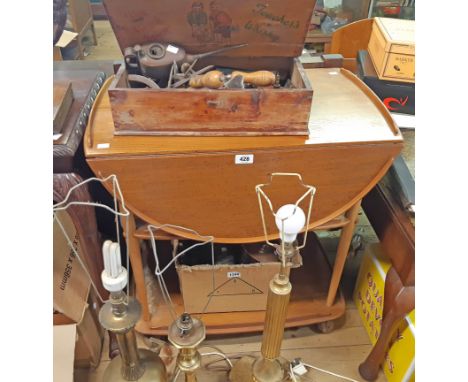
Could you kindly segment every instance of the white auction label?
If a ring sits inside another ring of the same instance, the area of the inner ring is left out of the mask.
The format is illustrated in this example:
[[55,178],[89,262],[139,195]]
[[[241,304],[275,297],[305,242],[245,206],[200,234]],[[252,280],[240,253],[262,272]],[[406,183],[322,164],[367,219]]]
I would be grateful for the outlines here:
[[227,272],[227,276],[229,279],[236,278],[240,278],[241,276],[240,272]]
[[175,54],[177,54],[179,50],[180,49],[176,47],[171,45],[168,45],[166,49],[169,52]]
[[254,162],[254,155],[252,154],[241,154],[239,155],[235,155],[235,164],[253,164]]

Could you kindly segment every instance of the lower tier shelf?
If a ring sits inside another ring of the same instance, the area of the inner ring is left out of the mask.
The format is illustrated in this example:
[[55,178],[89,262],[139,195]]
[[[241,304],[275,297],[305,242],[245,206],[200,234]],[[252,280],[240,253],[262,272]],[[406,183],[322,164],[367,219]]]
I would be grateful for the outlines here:
[[[336,319],[345,314],[345,302],[341,292],[338,293],[333,305],[327,306],[326,302],[331,276],[331,269],[328,263],[323,249],[315,234],[309,233],[307,245],[302,251],[303,263],[302,267],[291,270],[292,291],[286,323],[286,327],[294,327],[305,326]],[[261,311],[214,313],[206,313],[202,315],[194,315],[202,318],[207,330],[207,335],[230,334],[235,334],[253,332],[261,332],[264,327],[265,310]],[[140,334],[163,336],[167,335],[167,329],[173,319],[171,313],[165,304],[154,306],[151,321],[140,320],[135,328]],[[182,295],[177,291],[170,292],[177,314],[184,312]]]

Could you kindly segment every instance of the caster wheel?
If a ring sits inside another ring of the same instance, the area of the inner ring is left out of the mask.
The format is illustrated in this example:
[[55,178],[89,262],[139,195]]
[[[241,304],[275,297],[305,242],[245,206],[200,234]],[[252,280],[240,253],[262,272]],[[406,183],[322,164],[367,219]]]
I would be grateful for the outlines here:
[[333,331],[335,327],[335,325],[334,321],[323,321],[325,322],[321,322],[315,325],[316,330],[321,333],[324,334],[325,334],[329,333]]

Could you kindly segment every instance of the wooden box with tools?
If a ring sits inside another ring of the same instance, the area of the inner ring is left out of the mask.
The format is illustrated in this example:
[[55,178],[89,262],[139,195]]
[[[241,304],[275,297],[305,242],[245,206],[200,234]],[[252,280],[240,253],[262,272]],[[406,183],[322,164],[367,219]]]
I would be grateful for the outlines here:
[[116,135],[230,135],[234,136],[269,135],[309,135],[308,126],[313,90],[297,57],[301,54],[315,1],[297,0],[292,3],[278,0],[268,2],[247,0],[241,3],[234,0],[179,1],[163,0],[157,2],[146,0],[105,0],[104,5],[125,59],[108,91]]

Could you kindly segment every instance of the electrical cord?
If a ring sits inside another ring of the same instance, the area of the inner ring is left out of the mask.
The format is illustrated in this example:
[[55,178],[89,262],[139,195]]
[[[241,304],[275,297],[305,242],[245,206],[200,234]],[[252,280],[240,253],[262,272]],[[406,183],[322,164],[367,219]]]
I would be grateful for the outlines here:
[[[175,307],[163,277],[163,273],[168,270],[170,266],[174,264],[177,259],[192,249],[196,247],[211,243],[211,254],[213,264],[214,266],[214,237],[201,235],[197,232],[193,230],[180,226],[169,224],[164,224],[159,226],[153,225],[148,225],[147,229],[150,235],[151,246],[156,264],[154,273],[157,278],[161,291],[163,297],[173,319],[175,320],[177,315],[176,312]],[[177,254],[173,250],[173,257],[169,263],[161,270],[158,255],[154,231],[164,228],[165,227],[175,228],[184,230],[200,237],[203,241],[196,243]],[[211,294],[202,313],[204,313],[211,299],[212,295]],[[214,272],[213,274],[213,291],[214,289]]]
[[203,356],[211,356],[216,355],[222,357],[226,362],[229,366],[231,370],[233,366],[233,365],[229,358],[223,353],[219,352],[209,352],[207,353],[200,353],[202,357]]
[[177,370],[174,375],[172,379],[172,382],[175,382],[176,381],[178,377],[181,372],[181,371],[178,367]]
[[[229,358],[219,347],[213,345],[209,345],[208,344],[200,346],[200,349],[206,348],[210,348],[213,349],[222,354],[228,358],[230,362],[230,368],[232,368],[232,361],[244,357],[250,357],[256,359],[256,356],[255,352],[237,353],[233,353],[229,354]],[[204,364],[203,367],[208,370],[214,370],[210,366],[223,360],[224,359],[217,359]],[[230,370],[220,369],[216,369],[216,371],[228,371]]]
[[333,372],[323,369],[320,368],[309,364],[303,363],[303,365],[309,368],[311,368],[321,372],[329,374],[342,379],[352,382],[360,382],[356,380]]
[[[320,372],[324,373],[352,382],[359,382],[359,381],[336,373],[326,370],[310,364],[305,363],[301,361],[300,363],[305,367],[316,370]],[[293,365],[291,361],[289,364],[289,371],[291,378],[293,382],[297,382],[296,375],[297,375],[294,371]],[[301,379],[313,381],[304,375],[300,375]]]
[[293,370],[292,363],[290,363],[289,366],[290,376],[292,380],[292,382],[297,382],[297,380],[295,376],[295,374]]

